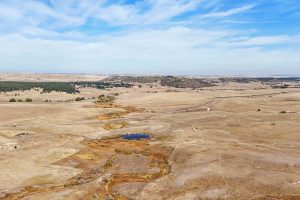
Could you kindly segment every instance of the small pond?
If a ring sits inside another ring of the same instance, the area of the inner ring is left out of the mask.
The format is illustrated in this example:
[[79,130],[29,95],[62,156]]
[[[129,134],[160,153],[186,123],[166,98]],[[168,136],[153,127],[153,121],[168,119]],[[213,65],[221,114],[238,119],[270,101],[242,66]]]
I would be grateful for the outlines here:
[[125,135],[121,135],[120,137],[121,137],[128,140],[136,140],[134,139],[140,140],[142,138],[150,138],[150,136],[145,134],[129,134]]

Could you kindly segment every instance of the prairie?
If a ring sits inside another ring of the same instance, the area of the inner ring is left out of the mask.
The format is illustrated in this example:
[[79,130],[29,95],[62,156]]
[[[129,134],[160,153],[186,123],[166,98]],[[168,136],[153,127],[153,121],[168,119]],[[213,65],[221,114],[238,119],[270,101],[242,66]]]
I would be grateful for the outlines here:
[[[300,199],[300,119],[299,88],[273,88],[269,85],[258,82],[245,83],[233,82],[218,82],[213,87],[193,88],[172,88],[158,83],[138,83],[132,88],[109,88],[105,89],[81,88],[79,94],[68,94],[59,92],[41,93],[35,90],[15,91],[0,94],[0,199],[22,199],[26,200],[45,199],[122,199],[154,200],[173,199],[177,200],[194,199]],[[85,75],[10,74],[2,73],[2,81],[38,81],[42,80],[59,81],[98,81],[109,76]],[[129,141],[118,137],[125,134],[147,134],[151,136],[150,140],[145,139]],[[116,95],[110,106],[96,103],[98,95]],[[20,98],[32,98],[33,102],[8,102],[13,97]],[[74,101],[78,97],[85,97],[83,101]],[[282,111],[291,111],[296,113],[279,113]],[[19,133],[29,133],[20,136]],[[291,85],[296,87],[298,82]]]

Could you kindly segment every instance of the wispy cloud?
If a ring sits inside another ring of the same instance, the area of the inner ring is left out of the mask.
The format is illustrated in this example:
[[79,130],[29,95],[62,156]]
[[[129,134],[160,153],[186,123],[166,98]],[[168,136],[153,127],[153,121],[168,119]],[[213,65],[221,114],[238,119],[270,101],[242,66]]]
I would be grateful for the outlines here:
[[216,12],[214,11],[210,13],[206,14],[200,16],[200,18],[204,18],[217,17],[224,17],[240,13],[248,10],[254,7],[256,5],[249,5],[245,6],[238,8],[231,9],[226,11]]
[[247,38],[243,38],[239,41],[229,42],[222,42],[218,43],[219,45],[230,46],[256,46],[271,45],[288,44],[295,43],[293,44],[300,43],[300,35],[291,36],[287,35],[280,35],[278,36],[271,36],[257,37]]
[[274,21],[276,20],[272,21],[243,21],[227,20],[223,20],[219,22],[229,23],[238,24],[260,24],[275,23],[280,23],[280,21]]
[[19,20],[23,17],[22,13],[17,10],[18,9],[12,8],[11,7],[1,4],[0,5],[0,20],[6,20],[10,22],[13,21]]

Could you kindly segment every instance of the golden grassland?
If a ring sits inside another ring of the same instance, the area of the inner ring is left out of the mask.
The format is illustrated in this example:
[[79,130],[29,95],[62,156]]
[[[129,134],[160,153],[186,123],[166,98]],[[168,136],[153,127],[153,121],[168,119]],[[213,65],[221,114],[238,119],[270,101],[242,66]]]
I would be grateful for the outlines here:
[[[201,90],[183,89],[176,89],[176,92],[169,92],[170,88],[158,86],[149,87],[144,83],[141,88],[114,88],[103,90],[91,88],[82,88],[80,95],[86,99],[79,102],[65,100],[74,99],[79,95],[57,93],[41,94],[35,91],[18,91],[21,97],[31,97],[34,102],[6,102],[14,93],[0,93],[0,199],[24,199],[28,200],[53,199],[94,199],[95,194],[99,200],[111,197],[115,199],[161,200],[166,199],[178,200],[189,199],[201,200],[216,199],[232,199],[295,200],[300,199],[300,138],[299,134],[300,126],[299,88],[274,89],[259,83],[233,83],[229,82]],[[129,133],[150,134],[151,140],[127,140],[117,137]],[[107,104],[94,103],[99,95],[109,95],[119,93],[115,100]],[[292,111],[296,113],[279,113],[282,111]],[[25,74],[23,78],[29,79],[31,75]],[[22,136],[15,136],[20,133],[29,133]],[[81,77],[77,74],[75,80]],[[75,78],[68,75],[68,79]],[[51,98],[51,102],[44,101]],[[11,74],[9,79],[13,79]]]

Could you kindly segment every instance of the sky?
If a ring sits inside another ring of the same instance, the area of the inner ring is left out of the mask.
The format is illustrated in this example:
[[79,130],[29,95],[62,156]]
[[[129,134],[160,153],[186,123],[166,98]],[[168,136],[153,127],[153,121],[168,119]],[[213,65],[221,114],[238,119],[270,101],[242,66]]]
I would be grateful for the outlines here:
[[133,74],[166,75],[287,75],[300,74],[300,0],[116,0],[112,1],[106,0],[0,0],[0,71],[5,72],[64,73]]

